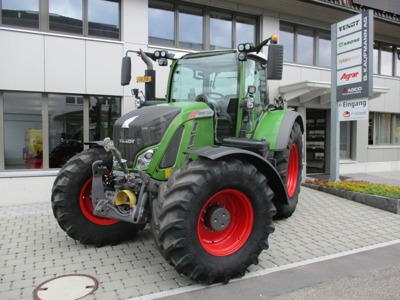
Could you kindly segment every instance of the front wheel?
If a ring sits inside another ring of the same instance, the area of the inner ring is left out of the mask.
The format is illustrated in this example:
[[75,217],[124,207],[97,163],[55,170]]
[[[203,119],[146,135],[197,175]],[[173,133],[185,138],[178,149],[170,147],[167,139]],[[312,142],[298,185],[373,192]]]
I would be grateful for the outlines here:
[[258,257],[262,250],[268,248],[268,237],[274,230],[272,218],[275,212],[275,208],[272,202],[273,193],[265,177],[251,164],[234,159],[227,158],[215,161],[200,158],[194,161],[187,162],[182,168],[173,172],[167,183],[163,183],[160,189],[159,198],[153,202],[153,208],[152,229],[157,247],[163,256],[178,272],[188,275],[194,280],[210,284],[214,282],[228,282],[231,278],[244,275],[246,270],[249,265],[258,263]]
[[110,244],[114,245],[126,239],[134,236],[139,229],[138,225],[120,221],[113,219],[100,217],[93,214],[93,207],[91,198],[92,178],[92,163],[97,160],[102,160],[109,170],[111,169],[112,161],[112,155],[101,148],[94,148],[82,152],[73,157],[59,172],[53,185],[51,201],[52,205],[53,213],[61,228],[72,238],[79,241],[84,244],[93,244],[97,246],[101,246],[105,244]]
[[302,171],[302,157],[303,145],[302,132],[299,123],[295,122],[291,131],[286,149],[283,151],[275,153],[275,157],[277,165],[276,168],[280,176],[286,187],[288,196],[288,205],[277,202],[275,202],[277,210],[276,218],[287,218],[291,216],[295,210],[297,205],[300,191]]

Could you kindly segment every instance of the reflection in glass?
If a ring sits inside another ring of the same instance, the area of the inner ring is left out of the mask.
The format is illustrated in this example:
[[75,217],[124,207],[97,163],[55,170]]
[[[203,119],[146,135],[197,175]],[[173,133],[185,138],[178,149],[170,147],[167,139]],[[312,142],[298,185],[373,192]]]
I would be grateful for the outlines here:
[[251,43],[255,45],[256,43],[256,30],[255,21],[251,19],[239,18],[241,19],[238,18],[236,22],[236,46],[241,43]]
[[107,137],[113,138],[113,126],[115,122],[121,115],[121,101],[120,97],[102,96],[91,96],[89,103],[89,141],[97,141],[102,140]]
[[381,75],[385,75],[392,76],[393,74],[393,53],[392,46],[382,46],[381,51]]
[[351,126],[352,122],[350,121],[346,121],[348,122],[340,122],[340,147],[339,158],[342,159],[351,159]]
[[1,2],[0,0],[1,7],[0,5],[2,16],[2,24],[7,25],[18,26],[32,28],[39,28],[39,0],[4,0]]
[[119,17],[119,1],[99,0],[89,0],[88,5],[88,19],[89,35],[110,38],[119,39],[119,30],[120,26]]
[[378,144],[390,144],[391,128],[391,114],[385,113],[381,113],[379,114],[378,115],[378,123],[377,138]]
[[232,48],[232,25],[231,16],[226,14],[212,14],[210,18],[210,50],[224,49],[228,49]]
[[203,46],[203,20],[202,11],[203,10],[199,9],[180,7],[179,18],[179,47],[202,50]]
[[306,29],[300,28],[298,29],[297,42],[297,47],[296,52],[298,56],[297,58],[297,62],[301,64],[313,65],[314,63],[314,41],[313,32],[314,31]]
[[49,29],[51,30],[79,34],[83,34],[82,27],[82,0],[71,0],[67,1],[63,0],[49,0]]
[[162,45],[169,46],[174,46],[175,42],[174,33],[174,8],[173,4],[169,3],[164,3],[162,8],[154,7],[149,6],[148,15],[149,43],[152,44]]
[[285,25],[286,24],[281,24],[280,32],[279,37],[279,43],[283,45],[284,47],[284,61],[290,62],[294,62],[294,30],[293,26]]
[[379,58],[379,50],[377,45],[374,45],[373,56],[373,72],[374,74],[378,74]]
[[3,94],[4,100],[4,149],[5,169],[38,169],[42,168],[42,163],[43,159],[42,154],[42,145],[43,141],[42,130],[42,114],[41,112],[42,98],[41,94],[33,93],[10,93],[6,92]]
[[318,42],[319,52],[318,58],[319,56],[319,66],[328,68],[331,67],[331,43],[330,38],[328,34],[320,34]]
[[50,168],[60,168],[73,156],[83,150],[83,97],[74,95],[49,95],[48,98],[49,124],[49,164]]
[[398,115],[394,115],[394,143],[398,145],[400,144],[400,114],[396,114]]
[[396,73],[395,75],[399,77],[400,75],[400,47],[397,47],[397,49],[395,53],[395,59],[394,57],[395,61],[396,69]]

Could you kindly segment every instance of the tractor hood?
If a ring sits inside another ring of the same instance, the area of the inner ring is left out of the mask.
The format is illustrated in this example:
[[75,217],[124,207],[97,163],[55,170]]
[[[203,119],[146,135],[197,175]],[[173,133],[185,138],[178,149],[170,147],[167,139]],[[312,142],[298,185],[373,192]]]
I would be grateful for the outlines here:
[[121,153],[123,157],[127,159],[128,168],[131,168],[135,157],[141,149],[160,143],[168,127],[176,116],[180,113],[181,109],[179,107],[161,106],[150,106],[134,110],[124,115],[115,122],[113,132],[113,140],[116,147]]

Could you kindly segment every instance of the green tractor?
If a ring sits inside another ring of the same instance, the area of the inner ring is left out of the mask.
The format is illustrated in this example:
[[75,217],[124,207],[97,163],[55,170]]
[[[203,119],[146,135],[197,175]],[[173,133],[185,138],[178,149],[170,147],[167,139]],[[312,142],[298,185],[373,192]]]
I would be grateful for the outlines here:
[[[122,61],[121,85],[128,85],[131,79],[131,59],[129,53],[137,53],[148,67],[144,76],[136,78],[140,82],[145,82],[145,100],[134,90],[139,107],[118,119],[114,125],[113,138],[93,143],[91,148],[78,154],[68,161],[59,172],[52,189],[52,208],[59,225],[68,235],[84,244],[104,245],[115,244],[132,237],[149,223],[157,247],[161,254],[178,272],[188,275],[193,280],[206,283],[227,282],[232,278],[243,275],[250,264],[257,264],[261,251],[268,248],[268,237],[274,230],[273,218],[288,218],[295,210],[299,196],[302,170],[302,135],[305,127],[299,114],[286,108],[283,100],[277,97],[271,104],[269,100],[267,80],[281,80],[283,65],[283,46],[278,44],[275,35],[258,45],[240,44],[236,50],[212,51],[175,55],[163,50],[150,53],[129,50]],[[155,99],[155,75],[153,60],[161,66],[171,65],[165,100]],[[268,45],[268,59],[259,52]]]

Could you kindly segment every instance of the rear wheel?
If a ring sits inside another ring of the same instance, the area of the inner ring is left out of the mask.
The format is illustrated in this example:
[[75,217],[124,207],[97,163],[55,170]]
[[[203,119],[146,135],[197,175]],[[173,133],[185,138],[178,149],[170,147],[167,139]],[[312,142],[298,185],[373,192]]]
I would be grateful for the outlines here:
[[189,161],[180,169],[173,172],[169,180],[161,186],[158,199],[153,202],[152,230],[155,238],[156,244],[164,258],[179,272],[189,275],[191,279],[210,284],[214,282],[228,282],[231,278],[244,275],[247,267],[252,264],[258,264],[258,257],[262,250],[268,248],[268,236],[274,229],[272,217],[276,211],[272,202],[273,193],[269,186],[265,177],[251,164],[234,159],[226,159],[214,161],[200,158],[194,161]]
[[275,154],[275,158],[277,163],[277,170],[286,187],[287,191],[289,204],[288,205],[277,202],[275,202],[277,210],[276,218],[287,218],[292,215],[296,208],[300,191],[302,170],[302,160],[303,142],[301,129],[299,123],[295,122],[292,128],[286,149]]
[[54,183],[52,191],[52,204],[53,212],[60,226],[68,235],[84,244],[92,244],[99,246],[106,244],[111,244],[115,245],[125,239],[133,237],[139,229],[138,225],[107,218],[98,217],[93,214],[93,207],[91,198],[92,176],[92,163],[97,160],[103,160],[104,164],[110,169],[112,164],[112,155],[101,148],[94,148],[87,151],[83,151],[72,158],[60,171]]

